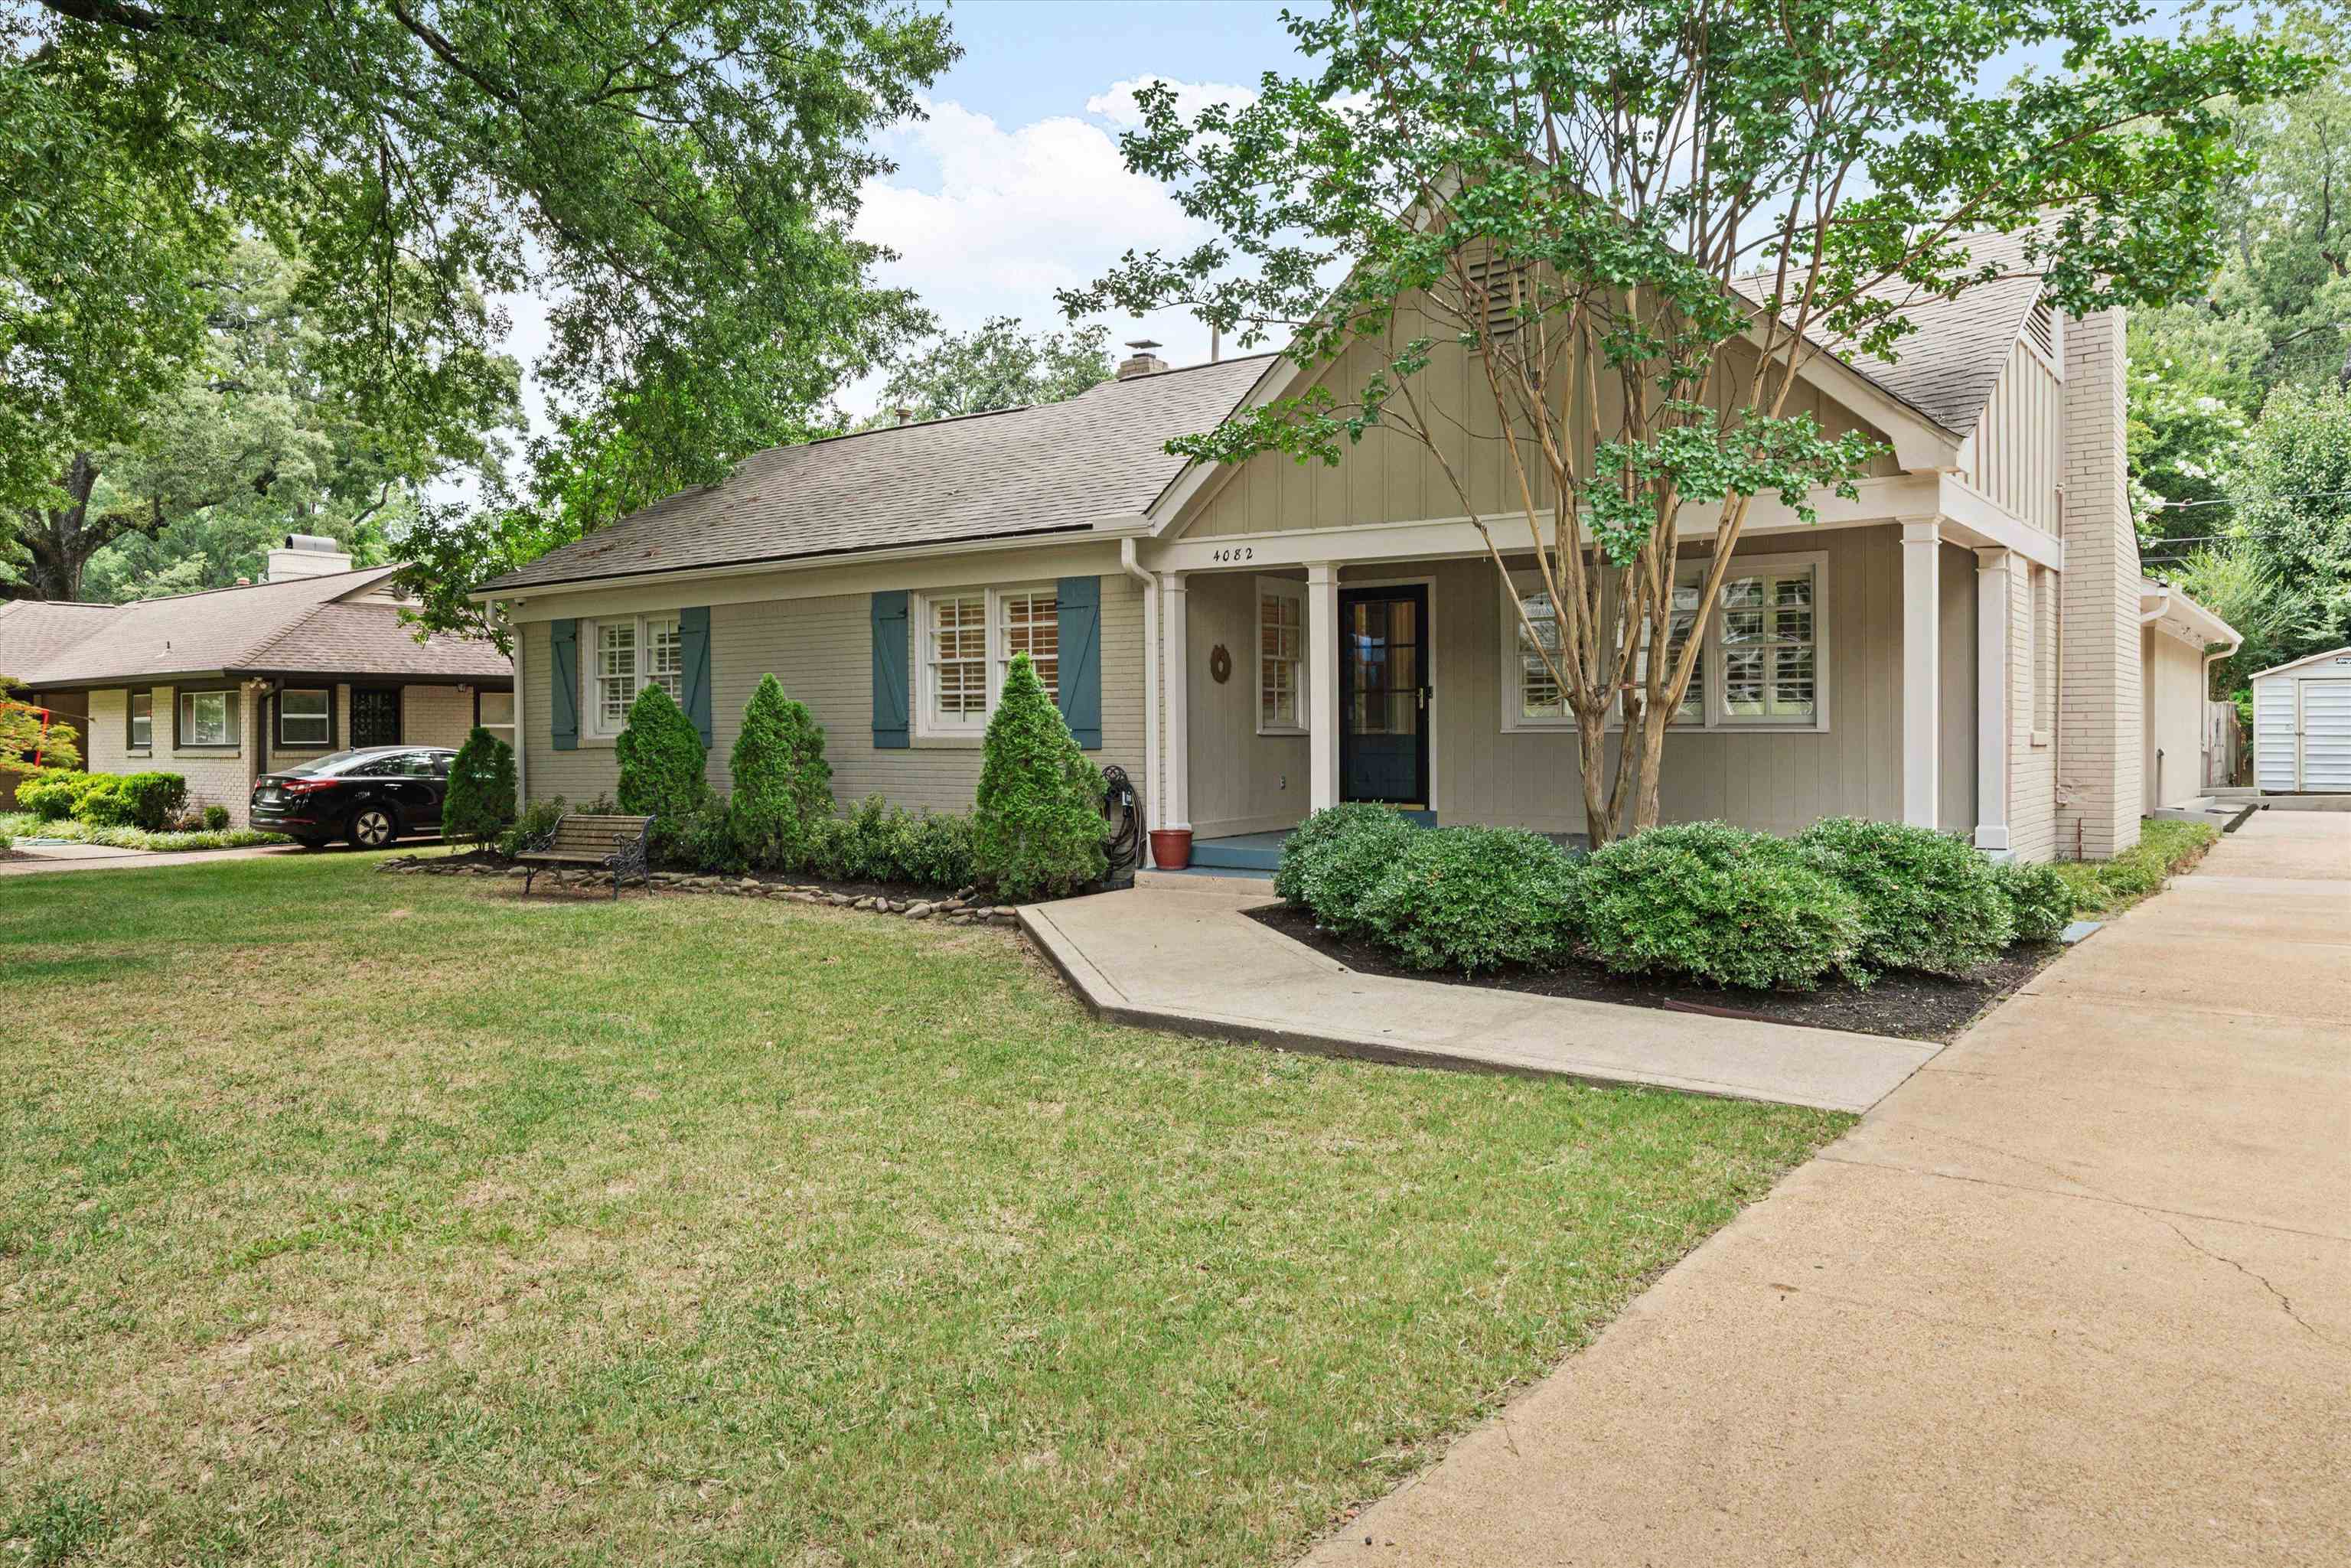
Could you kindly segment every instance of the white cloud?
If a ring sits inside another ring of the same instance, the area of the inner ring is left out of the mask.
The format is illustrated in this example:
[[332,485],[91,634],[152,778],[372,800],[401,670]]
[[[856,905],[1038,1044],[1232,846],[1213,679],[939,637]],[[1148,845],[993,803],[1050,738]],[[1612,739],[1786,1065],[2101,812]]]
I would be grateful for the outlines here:
[[1186,83],[1153,74],[1114,82],[1106,91],[1090,98],[1084,105],[1088,112],[1108,119],[1121,131],[1139,129],[1144,122],[1134,94],[1146,84],[1164,84],[1173,89],[1178,114],[1188,122],[1211,105],[1244,106],[1257,101],[1257,91],[1238,85]]
[[[880,282],[914,289],[948,331],[967,331],[992,315],[1018,315],[1030,330],[1060,329],[1065,322],[1053,293],[1099,277],[1128,250],[1181,252],[1211,236],[1207,228],[1185,215],[1160,182],[1125,170],[1113,132],[1080,116],[1054,117],[1009,130],[954,102],[936,102],[927,120],[896,131],[884,147],[936,175],[935,190],[901,175],[872,182],[864,188],[857,234],[900,254],[878,274]],[[1207,358],[1207,332],[1179,308],[1158,311],[1145,320],[1107,317],[1114,343],[1139,336],[1159,340],[1162,356],[1179,365]],[[1118,125],[1140,124],[1132,95],[1139,81],[1123,81],[1085,100],[1085,110]],[[878,403],[880,377],[849,388],[841,401],[853,414],[868,413]],[[1180,99],[1203,103],[1247,91],[1216,85],[1176,84]]]

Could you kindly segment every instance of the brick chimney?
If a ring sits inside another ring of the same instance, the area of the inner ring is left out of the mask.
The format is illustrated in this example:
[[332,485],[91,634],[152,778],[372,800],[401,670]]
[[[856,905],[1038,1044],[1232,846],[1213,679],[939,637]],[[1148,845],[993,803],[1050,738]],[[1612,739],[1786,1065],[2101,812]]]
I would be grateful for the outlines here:
[[270,549],[266,555],[266,581],[273,582],[350,571],[353,566],[352,558],[328,537],[304,534],[288,534],[283,547]]
[[2126,484],[2125,392],[2126,366],[2125,312],[2114,309],[2064,321],[2064,537],[2066,553],[2062,582],[2062,660],[2059,690],[2057,857],[2103,859],[2132,847],[2139,839],[2144,737],[2138,554]]
[[1125,346],[1135,351],[1117,368],[1117,378],[1121,381],[1166,371],[1170,366],[1151,351],[1161,346],[1156,340],[1129,340]]

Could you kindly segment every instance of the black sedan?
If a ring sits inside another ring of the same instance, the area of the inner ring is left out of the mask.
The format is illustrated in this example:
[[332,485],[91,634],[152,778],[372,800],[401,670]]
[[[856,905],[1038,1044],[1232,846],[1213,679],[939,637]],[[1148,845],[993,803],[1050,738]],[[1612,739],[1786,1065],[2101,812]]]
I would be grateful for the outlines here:
[[254,828],[283,833],[314,849],[340,837],[362,849],[383,849],[403,834],[438,834],[455,750],[436,747],[380,747],[341,751],[287,770],[264,775],[256,781],[250,799],[250,819]]

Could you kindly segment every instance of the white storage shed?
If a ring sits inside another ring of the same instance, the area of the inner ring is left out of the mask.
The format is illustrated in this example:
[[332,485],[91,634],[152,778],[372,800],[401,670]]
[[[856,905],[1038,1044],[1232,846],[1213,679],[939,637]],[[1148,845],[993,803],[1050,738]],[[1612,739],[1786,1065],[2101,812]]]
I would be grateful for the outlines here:
[[2254,784],[2263,793],[2351,793],[2351,646],[2313,655],[2256,674],[2251,682],[2254,714]]

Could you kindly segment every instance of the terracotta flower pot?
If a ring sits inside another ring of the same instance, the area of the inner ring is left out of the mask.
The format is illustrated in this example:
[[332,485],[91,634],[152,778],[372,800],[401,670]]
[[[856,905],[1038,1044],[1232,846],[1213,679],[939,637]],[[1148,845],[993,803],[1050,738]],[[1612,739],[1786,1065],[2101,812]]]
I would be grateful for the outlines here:
[[1180,871],[1189,866],[1193,834],[1189,829],[1152,830],[1149,835],[1153,864],[1159,869]]

